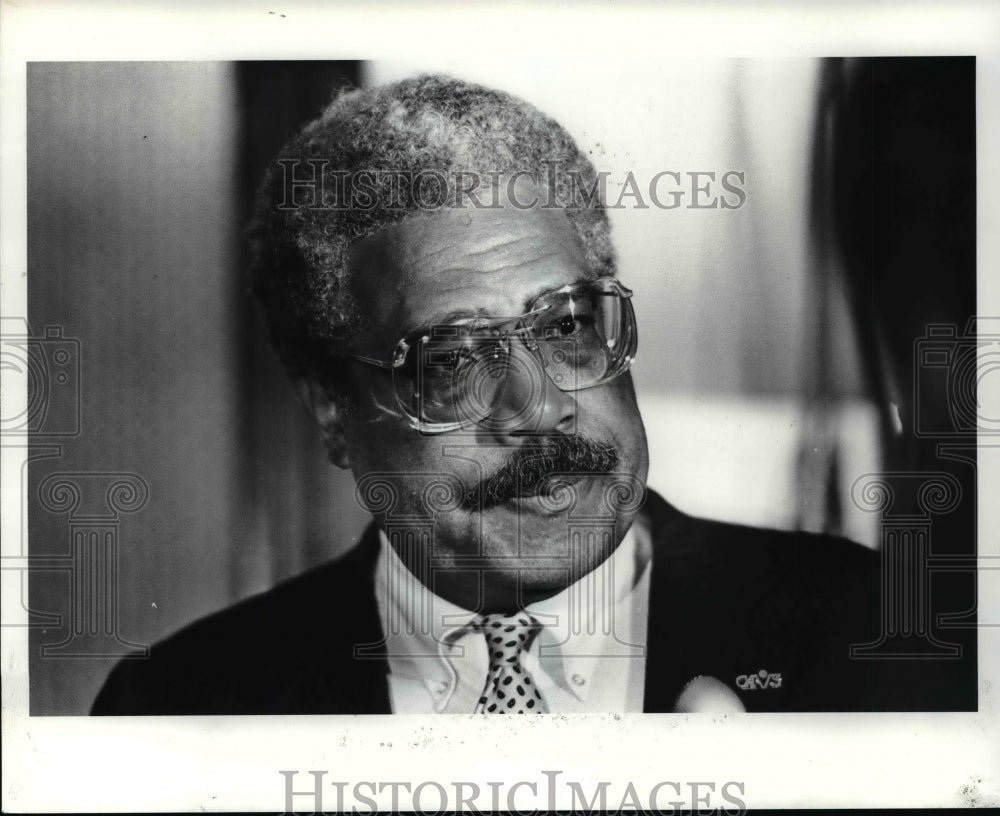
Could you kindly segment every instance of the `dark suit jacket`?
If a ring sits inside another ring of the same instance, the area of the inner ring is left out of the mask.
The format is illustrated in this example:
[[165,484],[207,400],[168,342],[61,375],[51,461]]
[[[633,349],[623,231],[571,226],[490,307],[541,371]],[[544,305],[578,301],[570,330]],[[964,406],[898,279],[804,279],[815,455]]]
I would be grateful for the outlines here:
[[[961,660],[854,660],[849,655],[850,645],[875,641],[880,630],[878,555],[860,545],[825,536],[764,530],[690,518],[650,491],[645,506],[654,540],[651,580],[644,710],[669,713],[682,687],[696,675],[713,675],[735,690],[748,711],[976,710],[975,637],[967,638]],[[382,635],[373,588],[379,537],[373,524],[357,547],[335,560],[192,625],[152,648],[148,660],[124,660],[113,670],[91,712],[104,715],[389,713],[388,664],[379,645]],[[366,659],[355,658],[355,645],[373,644]],[[781,681],[747,679],[760,672],[781,675]]]

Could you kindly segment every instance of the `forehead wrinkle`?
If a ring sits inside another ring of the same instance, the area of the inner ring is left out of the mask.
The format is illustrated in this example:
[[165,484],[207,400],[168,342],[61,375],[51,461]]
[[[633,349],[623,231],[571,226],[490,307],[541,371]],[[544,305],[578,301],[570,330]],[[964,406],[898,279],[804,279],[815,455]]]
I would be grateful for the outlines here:
[[[485,272],[497,272],[508,268],[515,269],[534,262],[541,262],[565,252],[568,246],[564,239],[553,242],[552,238],[539,231],[528,234],[521,234],[511,238],[504,237],[499,243],[495,241],[481,248],[469,245],[470,239],[478,236],[463,236],[464,242],[446,238],[443,245],[430,248],[423,241],[406,253],[405,265],[411,267],[435,264],[435,274],[463,274]],[[482,236],[488,240],[496,236]]]
[[491,254],[520,243],[527,237],[539,237],[537,236],[522,236],[487,246],[480,250],[471,251],[466,253],[469,257],[474,258]]
[[[487,275],[500,274],[507,271],[515,271],[562,255],[559,251],[554,250],[540,255],[534,255],[530,258],[515,262],[503,263],[498,266],[488,267],[482,266],[477,267],[465,266],[445,267],[437,271],[441,274],[450,275]],[[469,288],[479,288],[479,284],[469,284]],[[447,287],[440,291],[450,291]]]
[[[495,255],[507,258],[512,255],[529,254],[542,257],[537,251],[540,247],[546,249],[554,244],[575,255],[583,254],[570,224],[563,211],[545,210],[522,211],[505,209],[499,212],[480,210],[464,217],[456,213],[439,214],[435,218],[404,220],[394,229],[397,246],[402,243],[404,263],[408,265],[441,262],[443,272],[446,264],[453,267],[465,259],[474,260]],[[447,264],[452,255],[455,260]]]

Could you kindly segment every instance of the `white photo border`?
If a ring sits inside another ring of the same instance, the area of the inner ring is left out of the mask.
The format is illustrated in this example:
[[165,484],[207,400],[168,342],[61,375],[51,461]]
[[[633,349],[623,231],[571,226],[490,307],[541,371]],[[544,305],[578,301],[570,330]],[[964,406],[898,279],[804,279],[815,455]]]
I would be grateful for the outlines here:
[[[716,718],[676,715],[581,715],[499,723],[474,717],[252,717],[74,718],[28,716],[27,628],[3,626],[3,810],[8,811],[282,810],[286,804],[284,770],[297,770],[296,790],[309,788],[309,770],[326,770],[328,779],[411,782],[537,782],[537,801],[526,791],[518,794],[519,808],[546,807],[542,771],[561,771],[564,779],[647,790],[658,782],[743,782],[742,798],[749,807],[942,806],[1000,803],[1000,756],[997,683],[1000,673],[1000,628],[980,628],[980,713],[970,714],[745,715]],[[985,3],[827,4],[684,5],[670,10],[618,4],[476,6],[442,3],[420,9],[404,4],[264,5],[246,4],[4,4],[2,27],[2,165],[2,306],[4,315],[26,315],[25,69],[31,61],[326,59],[431,59],[438,48],[478,54],[486,43],[506,41],[497,58],[531,57],[533,49],[578,48],[599,30],[604,55],[619,49],[683,56],[808,56],[973,55],[977,57],[978,223],[978,314],[1000,314],[1000,212],[993,185],[1000,179],[1000,10]],[[1000,449],[981,448],[979,462],[979,554],[1000,556],[1000,506],[984,498],[997,493]],[[4,557],[19,554],[25,498],[9,488],[19,484],[24,448],[2,449],[2,524]],[[980,574],[980,620],[1000,621],[996,580]],[[25,399],[26,385],[3,371],[3,397],[12,411]],[[13,593],[4,593],[3,623],[25,616]]]

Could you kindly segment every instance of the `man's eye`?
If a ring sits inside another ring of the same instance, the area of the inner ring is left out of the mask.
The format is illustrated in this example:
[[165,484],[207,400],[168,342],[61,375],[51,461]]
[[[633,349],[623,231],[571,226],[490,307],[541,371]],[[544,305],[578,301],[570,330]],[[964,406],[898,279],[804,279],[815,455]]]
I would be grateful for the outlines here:
[[564,315],[546,327],[544,334],[547,339],[566,337],[579,333],[587,329],[593,322],[592,316],[586,315]]

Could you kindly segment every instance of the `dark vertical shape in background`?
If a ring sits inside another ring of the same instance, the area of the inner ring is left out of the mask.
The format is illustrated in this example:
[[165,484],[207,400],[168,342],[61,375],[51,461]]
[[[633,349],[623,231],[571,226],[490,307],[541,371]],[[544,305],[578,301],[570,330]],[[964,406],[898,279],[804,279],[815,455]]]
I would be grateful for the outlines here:
[[[834,251],[839,251],[858,331],[869,391],[882,416],[883,469],[892,484],[893,474],[945,472],[958,481],[960,501],[952,511],[934,516],[929,560],[933,634],[945,642],[964,642],[965,656],[975,666],[975,575],[971,568],[976,551],[976,428],[961,422],[953,409],[963,397],[954,388],[975,389],[975,378],[953,378],[956,368],[975,346],[966,334],[976,309],[976,89],[974,57],[947,58],[877,58],[846,61],[844,94],[838,101],[838,125],[832,164]],[[953,327],[935,341],[946,364],[929,368],[918,349],[933,325]],[[898,493],[892,512],[925,513],[929,497]],[[975,676],[967,688],[955,689],[955,696],[975,708]],[[965,400],[975,402],[975,393],[964,393]]]
[[[834,224],[852,303],[860,331],[870,390],[886,417],[883,442],[885,470],[947,470],[949,459],[942,460],[938,447],[956,438],[918,433],[917,413],[924,428],[953,426],[948,404],[955,396],[933,372],[924,371],[916,358],[917,345],[932,324],[956,326],[956,344],[976,310],[976,216],[975,59],[971,58],[879,58],[859,60],[850,65],[833,165]],[[974,537],[974,472],[962,465],[958,470],[968,500],[954,516],[965,518],[959,548]],[[898,406],[901,429],[892,433],[888,399]]]
[[[363,515],[353,501],[353,482],[326,461],[318,430],[296,407],[292,389],[268,343],[262,317],[249,295],[245,273],[237,278],[248,307],[240,324],[240,404],[248,407],[241,412],[239,433],[244,467],[233,477],[240,480],[249,512],[241,521],[246,527],[237,534],[258,544],[233,571],[234,593],[241,595],[287,577],[330,557],[338,549],[344,549],[363,522]],[[255,193],[267,167],[283,144],[324,109],[338,89],[359,84],[359,62],[302,61],[298,62],[244,62],[236,64],[241,143],[239,154],[240,224],[247,224],[252,215]],[[241,271],[246,271],[248,259],[246,243],[241,241]]]
[[[866,354],[880,361],[883,375],[892,381],[890,398],[898,405],[903,427],[902,439],[886,452],[894,466],[916,467],[934,452],[935,444],[923,445],[914,433],[915,393],[914,343],[925,335],[928,324],[955,324],[962,333],[976,309],[976,221],[975,62],[973,58],[883,58],[858,60],[849,66],[846,98],[842,102],[840,135],[835,148],[833,180],[837,237],[843,254],[854,307],[868,333]],[[939,388],[920,394],[920,411],[926,418],[947,417],[949,395]]]

